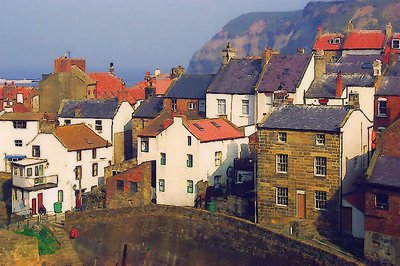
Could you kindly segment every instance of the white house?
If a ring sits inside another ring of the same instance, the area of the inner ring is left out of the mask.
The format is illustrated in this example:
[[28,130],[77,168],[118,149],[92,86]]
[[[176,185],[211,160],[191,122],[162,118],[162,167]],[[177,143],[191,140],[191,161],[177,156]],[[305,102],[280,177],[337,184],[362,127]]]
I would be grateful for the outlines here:
[[13,183],[13,192],[16,196],[13,199],[13,210],[17,213],[29,211],[33,214],[42,206],[46,208],[48,212],[54,211],[54,203],[61,202],[62,207],[61,212],[80,207],[82,194],[88,192],[92,189],[100,184],[104,184],[104,168],[110,164],[112,156],[112,151],[110,143],[99,136],[84,124],[75,124],[77,125],[61,126],[56,128],[53,133],[40,133],[29,143],[27,149],[32,153],[26,154],[30,158],[19,161],[14,164]]
[[124,127],[128,124],[132,117],[134,110],[128,102],[123,102],[119,103],[117,98],[113,99],[63,100],[60,106],[58,114],[58,120],[60,125],[64,125],[84,123],[103,138],[113,144],[114,154],[113,162],[120,162],[124,160],[124,136],[126,131]]
[[40,131],[42,126],[44,126],[50,120],[48,115],[43,113],[6,113],[0,116],[0,157],[1,155],[0,171],[7,172],[11,172],[11,162],[20,160],[26,157],[26,144],[32,140]]
[[225,189],[227,185],[227,178],[226,173],[229,166],[233,165],[233,159],[247,155],[248,147],[248,139],[232,124],[228,121],[221,118],[194,120],[186,120],[185,117],[176,116],[167,120],[162,124],[156,120],[140,133],[138,138],[141,148],[138,153],[138,163],[153,160],[157,160],[156,173],[156,193],[157,203],[181,206],[193,206],[196,195],[196,184],[200,181],[208,181],[211,186],[218,188]]

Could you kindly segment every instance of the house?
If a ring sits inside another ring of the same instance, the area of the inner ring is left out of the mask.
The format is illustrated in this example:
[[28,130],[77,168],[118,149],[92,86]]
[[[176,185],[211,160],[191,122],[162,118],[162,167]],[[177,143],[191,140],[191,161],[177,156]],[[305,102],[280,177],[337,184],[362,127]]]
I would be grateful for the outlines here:
[[257,107],[256,120],[259,124],[266,114],[270,112],[273,107],[277,107],[288,102],[295,104],[304,104],[304,94],[311,84],[314,78],[314,57],[305,54],[287,55],[276,54],[271,56],[265,66],[266,70],[261,76],[256,89]]
[[108,165],[112,158],[112,152],[109,142],[98,135],[84,124],[76,124],[74,125],[62,126],[58,127],[51,133],[40,133],[31,141],[27,145],[27,152],[25,155],[27,158],[13,164],[13,197],[12,206],[16,214],[23,214],[29,212],[34,215],[42,205],[50,212],[55,211],[54,203],[61,203],[61,212],[69,211],[75,208],[80,208],[82,195],[96,187],[104,184],[104,168]]
[[125,140],[130,138],[131,132],[125,127],[131,119],[134,110],[128,102],[118,102],[118,99],[115,98],[111,99],[98,99],[76,100],[62,100],[58,114],[58,120],[60,125],[64,125],[84,123],[87,125],[103,138],[110,142],[113,146],[114,151],[113,162],[118,162],[123,161],[125,157],[130,151],[130,143],[125,148]]
[[255,96],[256,92],[255,88],[262,70],[262,59],[237,59],[233,49],[228,44],[228,48],[223,51],[223,63],[207,89],[206,100],[206,118],[215,118],[224,116],[238,127],[252,125],[256,124],[255,115]]
[[334,61],[341,57],[341,48],[343,43],[344,37],[344,35],[340,33],[332,32],[334,33],[325,33],[322,28],[323,27],[319,26],[317,32],[317,33],[312,50],[315,53],[321,51],[323,51],[324,56],[324,60],[327,62]]
[[215,75],[211,74],[183,74],[173,83],[167,91],[164,96],[164,109],[168,111],[172,111],[178,114],[182,114],[190,118],[204,118],[206,113],[206,92],[208,87],[210,83],[213,79]]
[[[138,135],[138,140],[141,148],[138,154],[138,163],[156,160],[156,200],[158,204],[164,204],[182,206],[194,206],[198,182],[205,181],[216,189],[227,190],[230,186],[227,176],[227,169],[232,166],[235,158],[246,157],[248,152],[248,139],[230,122],[221,118],[193,120],[187,120],[184,116],[172,116],[168,119],[164,117],[155,119],[142,131]],[[166,115],[166,111],[159,116]]]
[[97,72],[87,73],[89,77],[96,81],[96,88],[94,92],[94,97],[100,99],[118,98],[120,96],[120,92],[126,87],[122,79],[117,77],[115,74],[114,64],[110,62],[110,67],[109,72]]
[[398,222],[400,218],[400,148],[398,138],[400,131],[400,120],[396,120],[395,122],[378,135],[378,141],[376,149],[367,172],[364,186],[365,188],[365,227],[364,254],[366,258],[378,264],[397,265],[400,263],[400,226]]
[[20,160],[26,157],[26,146],[39,132],[51,130],[55,123],[55,114],[35,113],[19,113],[13,112],[11,113],[5,113],[0,116],[0,130],[1,134],[0,143],[0,154],[1,158],[0,169],[1,172],[11,172],[11,162]]
[[[342,196],[357,191],[360,177],[367,166],[367,159],[370,148],[368,130],[371,123],[361,111],[335,107],[299,106],[288,106],[279,108],[268,115],[263,123],[258,126],[258,140],[257,179],[258,211],[259,223],[263,226],[269,226],[295,235],[324,234],[341,231],[342,224],[341,210]],[[363,216],[354,210],[353,222],[363,222]],[[355,234],[357,230],[350,230]],[[363,235],[354,235],[359,238]]]
[[37,92],[37,89],[31,86],[16,86],[14,82],[8,83],[3,84],[5,85],[0,87],[0,111],[5,110],[8,112],[28,112],[32,111],[32,107],[31,96]]

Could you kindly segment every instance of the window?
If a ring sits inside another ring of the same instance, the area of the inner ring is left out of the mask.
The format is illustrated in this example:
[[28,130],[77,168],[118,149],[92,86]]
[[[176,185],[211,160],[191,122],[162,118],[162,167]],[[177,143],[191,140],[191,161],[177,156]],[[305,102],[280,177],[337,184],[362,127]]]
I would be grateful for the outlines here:
[[98,175],[98,163],[93,163],[92,166],[92,176],[94,177]]
[[165,180],[163,179],[159,179],[159,190],[160,192],[164,192],[165,190]]
[[378,99],[378,116],[387,116],[387,100],[382,98],[380,99]]
[[218,189],[219,188],[221,187],[221,183],[222,177],[221,175],[216,175],[218,176],[214,176],[214,188]]
[[249,100],[242,100],[242,115],[249,115]]
[[375,194],[375,208],[381,209],[384,210],[388,210],[388,196],[387,194],[379,193],[380,194]]
[[64,125],[70,125],[71,124],[71,120],[70,119],[66,119],[65,121],[64,119]]
[[138,193],[138,183],[136,182],[130,182],[130,192],[136,193],[137,191]]
[[218,104],[218,113],[219,115],[223,115],[226,114],[226,100],[224,99],[219,99],[217,100]]
[[316,134],[316,145],[325,145],[325,135],[323,134]]
[[113,175],[118,175],[120,172],[116,170],[112,170],[112,175],[115,176]]
[[100,120],[95,120],[95,130],[100,131],[102,131],[102,121]]
[[15,140],[15,146],[18,147],[22,147],[23,145],[22,140]]
[[81,161],[82,157],[82,155],[81,151],[77,151],[77,156],[76,157],[77,161]]
[[187,136],[187,145],[190,146],[192,145],[192,140],[191,136]]
[[32,148],[32,156],[35,157],[40,157],[40,146],[37,145],[33,145]]
[[80,180],[82,177],[82,166],[76,166],[74,172],[75,170],[75,178],[76,180]]
[[314,164],[314,174],[317,176],[326,176],[326,166],[327,158],[325,157],[315,157]]
[[222,162],[222,153],[221,151],[217,151],[216,153],[215,151],[215,166],[220,166]]
[[189,110],[193,110],[197,108],[197,104],[194,102],[189,102],[188,104],[188,108]]
[[276,188],[276,203],[277,205],[286,206],[288,205],[288,188]]
[[392,49],[400,49],[400,39],[392,39]]
[[58,190],[58,202],[63,202],[63,190]]
[[30,167],[28,168],[27,169],[27,175],[28,177],[32,176],[32,168]]
[[124,181],[122,180],[116,180],[116,190],[119,191],[123,191],[124,189]]
[[341,40],[340,38],[332,38],[330,39],[329,39],[328,43],[333,44],[340,44]]
[[160,161],[161,166],[162,165],[166,165],[166,153],[160,153],[161,158]]
[[149,152],[149,139],[147,138],[141,138],[141,151],[144,152]]
[[38,165],[36,166],[35,167],[35,176],[43,176],[44,172],[43,169],[43,165]]
[[191,180],[187,180],[187,193],[193,193],[193,181]]
[[193,155],[191,154],[187,154],[187,167],[193,167]]
[[172,99],[171,102],[171,107],[173,111],[176,111],[177,109],[177,100],[176,99]]
[[96,159],[97,157],[97,149],[92,149],[92,159]]
[[25,129],[27,126],[27,122],[25,121],[13,121],[13,126],[14,128]]
[[287,173],[288,171],[288,155],[286,154],[280,154],[276,155],[276,172],[279,173]]
[[324,210],[326,210],[326,205],[327,201],[326,192],[322,191],[315,191],[315,209]]
[[285,132],[278,132],[278,142],[286,142],[287,140],[287,133]]

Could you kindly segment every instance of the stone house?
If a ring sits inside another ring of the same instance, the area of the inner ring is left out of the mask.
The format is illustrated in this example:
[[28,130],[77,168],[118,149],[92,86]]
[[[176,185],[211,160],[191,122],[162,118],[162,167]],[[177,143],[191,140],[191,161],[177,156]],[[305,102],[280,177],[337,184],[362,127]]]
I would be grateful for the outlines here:
[[128,126],[134,111],[131,105],[127,102],[120,102],[115,98],[110,99],[101,99],[79,100],[63,100],[58,111],[58,121],[60,125],[66,125],[84,123],[100,136],[112,144],[114,152],[112,163],[117,163],[122,161],[129,156],[131,145],[130,138],[131,134],[130,127]]
[[[371,123],[361,111],[334,107],[294,106],[287,106],[279,108],[268,116],[264,122],[258,126],[258,167],[257,196],[259,223],[263,226],[271,226],[292,234],[300,235],[333,233],[341,231],[342,221],[341,212],[342,196],[357,190],[359,179],[367,165],[367,159],[369,148],[368,127]],[[363,215],[357,211],[352,212],[354,224],[363,224]]]

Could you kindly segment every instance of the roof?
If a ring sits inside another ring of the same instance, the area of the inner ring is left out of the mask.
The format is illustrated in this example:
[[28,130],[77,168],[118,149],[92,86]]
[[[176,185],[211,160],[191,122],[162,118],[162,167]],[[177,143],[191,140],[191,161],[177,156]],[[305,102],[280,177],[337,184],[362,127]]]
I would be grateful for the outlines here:
[[133,114],[134,119],[135,118],[155,118],[163,109],[163,97],[152,96],[152,97],[143,101]]
[[112,145],[107,141],[98,135],[87,126],[84,124],[74,124],[76,125],[61,126],[56,128],[53,133],[56,137],[63,145],[69,151],[85,150],[90,149],[108,147]]
[[357,73],[360,74],[373,74],[373,61],[379,60],[383,63],[383,55],[344,55],[337,62],[331,63],[326,63],[326,73],[338,73],[340,70],[344,74],[348,73],[349,74]]
[[295,130],[314,131],[335,132],[339,132],[341,123],[350,111],[343,108],[320,106],[285,106],[273,111],[267,118],[264,123],[259,126],[260,128],[269,129],[280,129]]
[[178,80],[174,82],[163,97],[168,98],[192,99],[205,99],[208,86],[213,79],[215,75],[211,74],[183,74]]
[[[9,85],[5,86],[1,86],[0,89],[0,98],[3,98],[3,96],[10,99],[16,99],[17,94],[21,93],[22,94],[24,99],[27,99],[32,90],[36,89],[35,88],[31,86],[20,86]],[[5,89],[7,88],[12,89],[6,94],[8,95],[3,95],[4,89]]]
[[255,86],[257,82],[262,69],[262,61],[259,59],[231,59],[227,65],[222,65],[219,70],[214,79],[210,84],[207,91],[209,93],[232,94],[255,94]]
[[138,136],[141,137],[155,137],[164,130],[166,125],[168,126],[171,125],[171,116],[172,118],[171,112],[167,111],[163,111],[147,125],[144,129],[139,132],[138,131]]
[[378,96],[400,96],[400,86],[399,88],[400,80],[400,76],[383,76],[380,86],[375,95]]
[[367,181],[368,184],[373,184],[392,187],[396,187],[400,188],[400,175],[398,169],[400,169],[400,157],[392,157],[381,155],[379,155],[375,164],[374,168],[370,177]]
[[108,72],[97,72],[95,73],[88,73],[89,76],[96,81],[96,98],[113,98],[118,97],[118,91],[122,90],[124,88],[124,84],[121,78],[119,78],[112,74]]
[[19,113],[24,113],[32,111],[28,108],[28,107],[21,103],[18,103],[12,106],[13,107],[13,111]]
[[190,120],[186,122],[187,129],[198,139],[202,142],[207,142],[223,140],[230,139],[243,138],[244,134],[238,130],[235,126],[228,121],[221,118],[217,118],[215,119],[208,119],[194,120]]
[[263,76],[257,89],[259,93],[260,92],[273,92],[279,90],[285,90],[290,93],[294,93],[300,82],[302,78],[311,57],[311,55],[302,54],[290,55],[283,55],[279,54],[272,56],[268,63],[266,72]]
[[6,113],[0,116],[0,121],[39,121],[45,119],[46,116],[47,118],[48,119],[54,119],[54,114],[37,113],[27,112],[23,113],[13,112],[8,112],[10,113]]
[[[174,79],[170,78],[168,74],[168,76],[161,74],[151,81],[152,82],[152,86],[156,88],[156,95],[164,95],[167,90],[170,86]],[[135,102],[140,100],[144,100],[145,98],[145,88],[149,85],[147,84],[149,83],[144,80],[139,82],[133,86],[128,88],[127,89],[129,97],[134,98]]]
[[[339,33],[326,33],[319,36],[317,37],[314,44],[313,48],[314,52],[316,50],[324,50],[337,51],[341,49],[342,42],[344,37],[343,34]],[[340,40],[339,42],[331,41],[329,41],[333,39],[333,40],[337,39],[338,37]]]
[[[75,117],[84,118],[99,118],[112,119],[116,113],[119,107],[118,99],[113,98],[111,99],[95,99],[73,100],[63,100],[60,108],[58,116],[64,118],[77,118]],[[80,110],[80,115],[76,117],[76,112],[75,112],[78,107]]]
[[385,41],[385,35],[382,31],[378,30],[354,30],[347,34],[343,46],[343,50],[350,50],[371,49],[383,49]]
[[27,166],[36,164],[43,163],[47,162],[47,159],[40,159],[30,158],[26,158],[15,162],[13,162],[14,165]]
[[[305,98],[335,98],[336,86],[336,82],[337,74],[324,74],[321,78],[313,81],[310,87],[305,94]],[[373,87],[375,79],[372,75],[366,74],[360,74],[356,73],[354,74],[342,74],[343,83],[343,87],[355,86],[360,87]]]

